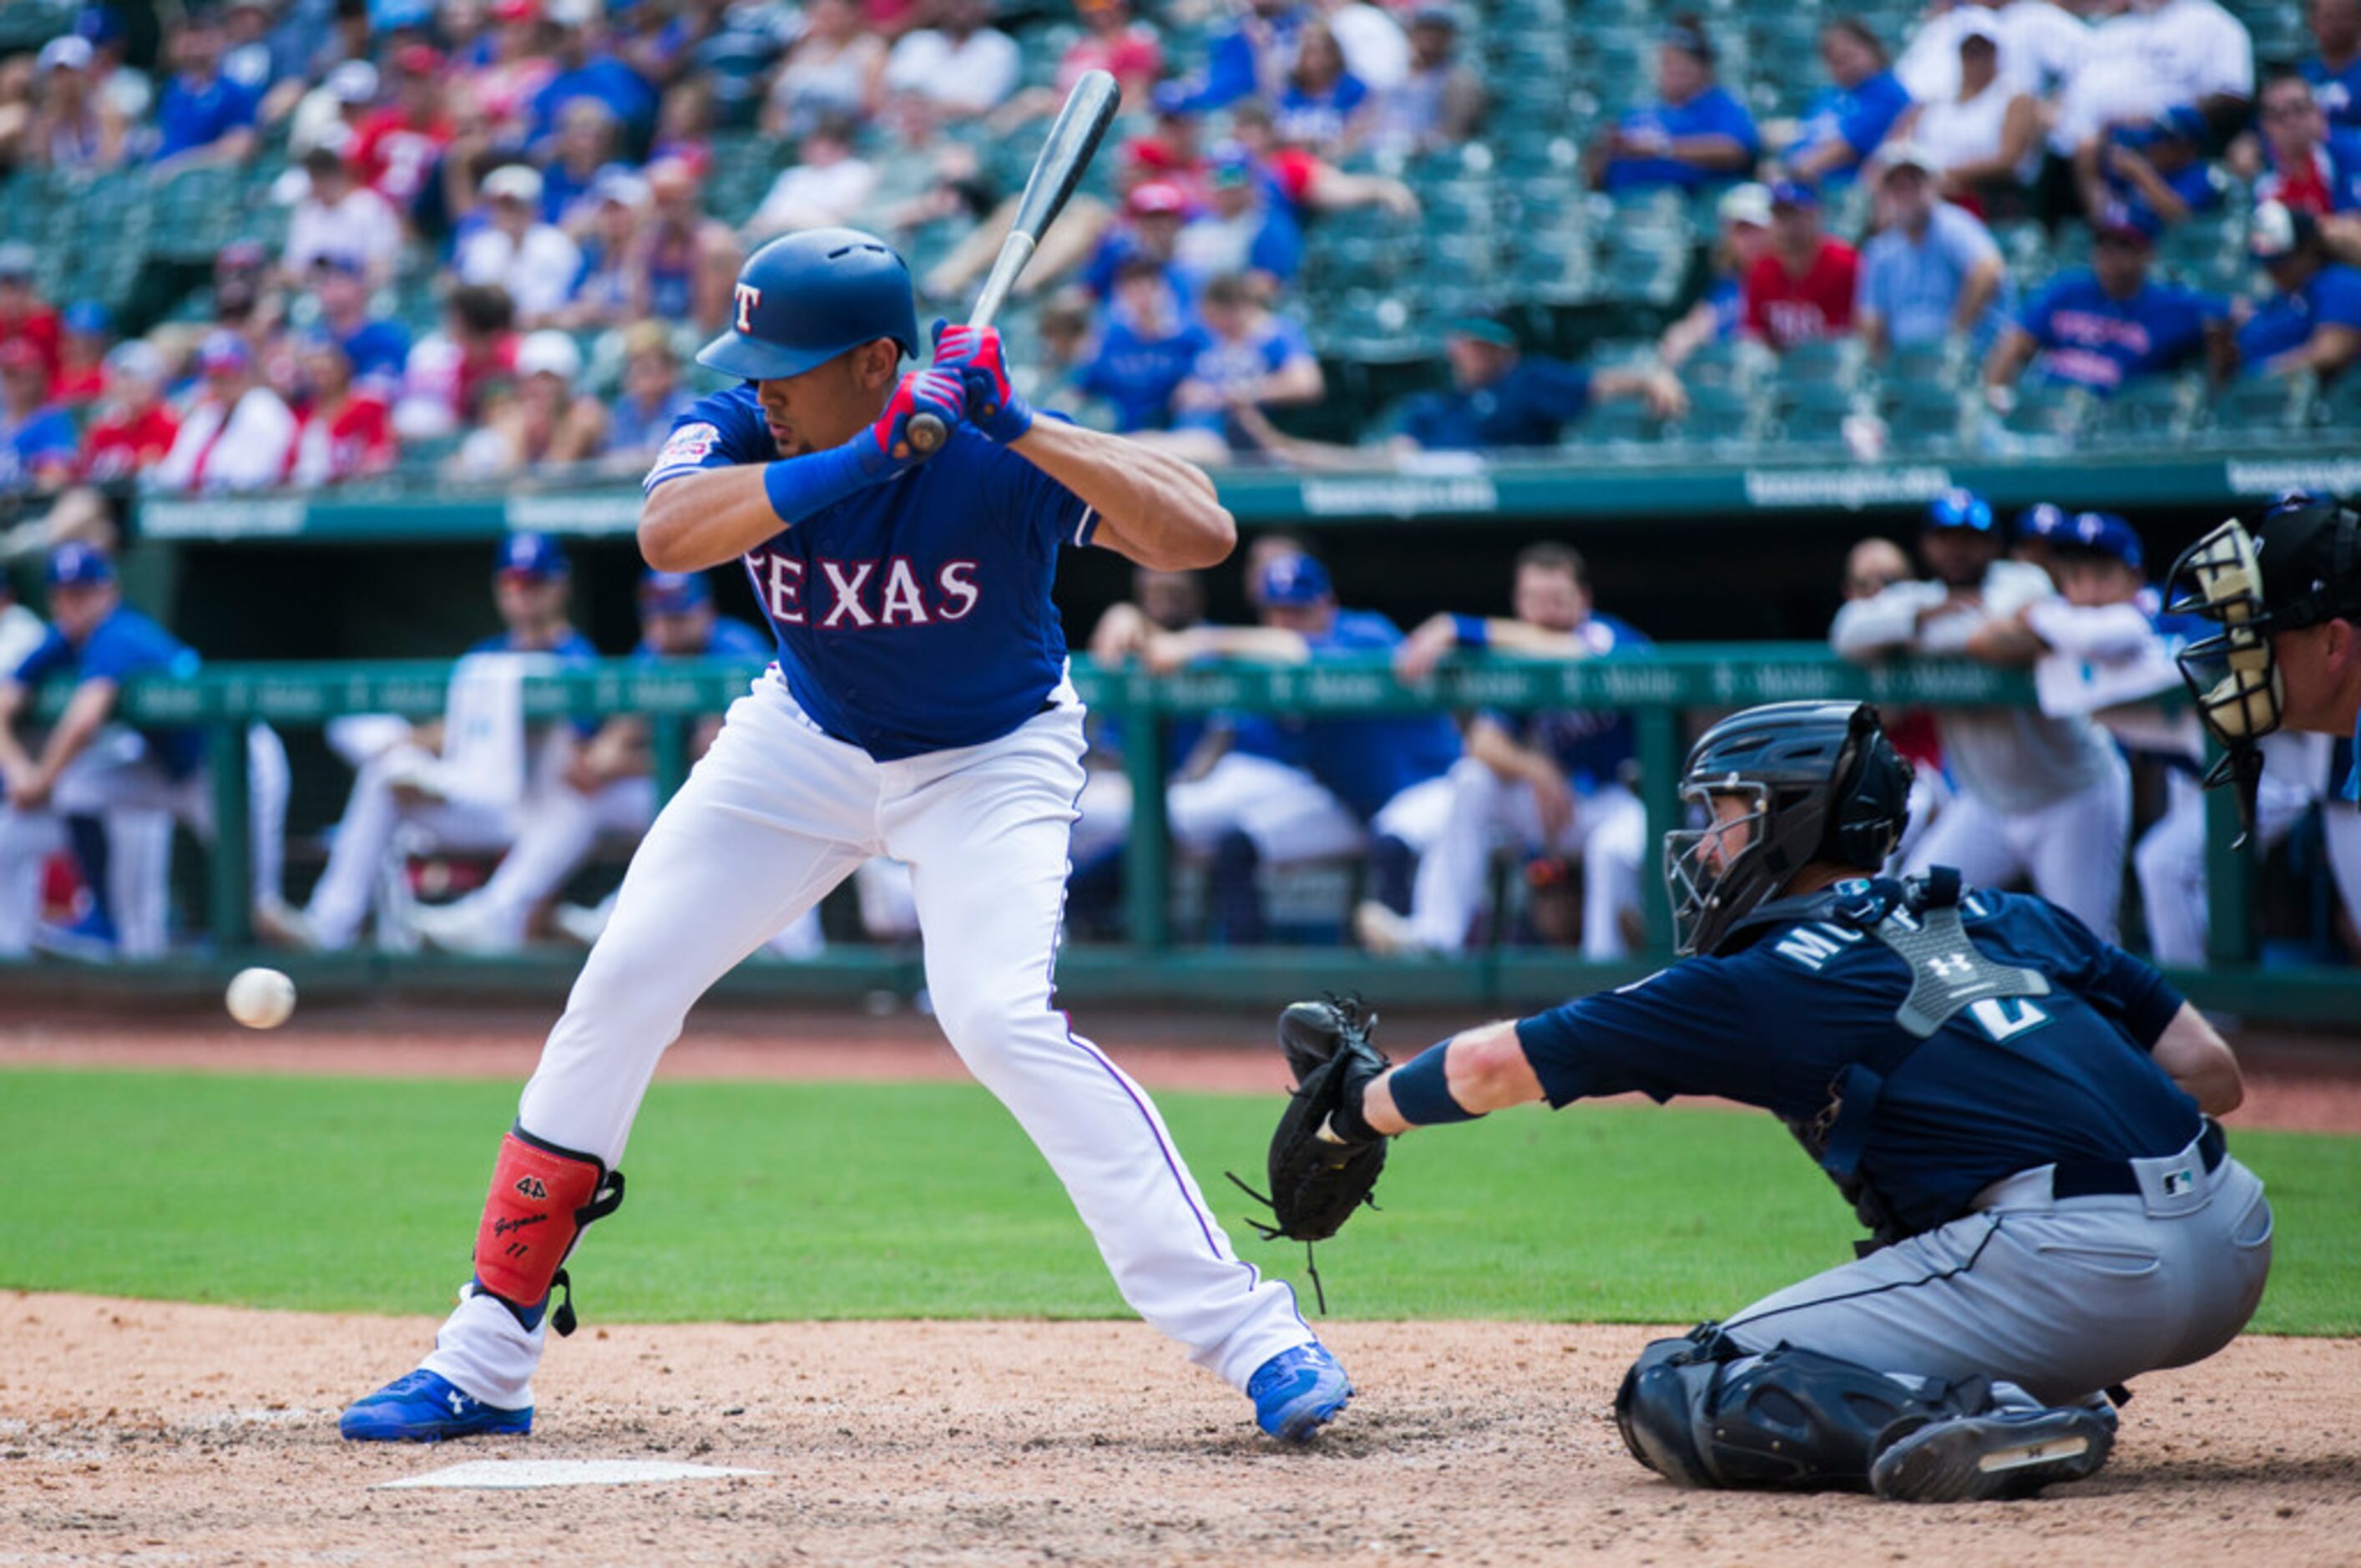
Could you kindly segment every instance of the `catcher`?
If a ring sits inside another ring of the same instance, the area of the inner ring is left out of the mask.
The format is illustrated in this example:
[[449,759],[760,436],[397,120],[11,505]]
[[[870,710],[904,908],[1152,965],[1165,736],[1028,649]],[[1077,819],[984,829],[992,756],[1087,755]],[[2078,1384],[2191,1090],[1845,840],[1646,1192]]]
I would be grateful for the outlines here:
[[1861,1255],[1680,1337],[1650,1343],[1624,1378],[1615,1406],[1625,1441],[1639,1462],[1682,1486],[1870,1490],[1891,1500],[1943,1501],[2015,1497],[2095,1473],[2110,1450],[2125,1379],[2208,1357],[2235,1336],[2258,1304],[2269,1264],[2272,1220],[2259,1180],[2227,1155],[2214,1115],[2240,1102],[2242,1080],[2231,1050],[2159,975],[2040,899],[1967,888],[1947,870],[1907,882],[1872,880],[1905,828],[1910,774],[1866,704],[1811,701],[1748,709],[1711,729],[1690,752],[1681,788],[1703,826],[1666,836],[1680,962],[1641,982],[1460,1034],[1390,1069],[1351,1004],[1299,1003],[1280,1021],[1301,1082],[1270,1154],[1278,1231],[1310,1240],[1333,1231],[1368,1193],[1391,1136],[1520,1104],[1620,1093],[1719,1095],[1772,1110],[1830,1176],[1875,1235]]

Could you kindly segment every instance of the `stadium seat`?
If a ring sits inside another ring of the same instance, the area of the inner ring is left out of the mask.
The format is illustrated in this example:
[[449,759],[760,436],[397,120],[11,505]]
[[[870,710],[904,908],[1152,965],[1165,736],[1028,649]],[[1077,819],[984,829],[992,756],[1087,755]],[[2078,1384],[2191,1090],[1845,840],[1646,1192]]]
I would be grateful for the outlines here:
[[2018,387],[2016,403],[2002,422],[2006,432],[2019,437],[2070,440],[2078,434],[2087,419],[2091,398],[2084,389],[2028,380]]
[[2130,444],[2175,439],[2186,432],[2199,395],[2199,386],[2193,378],[2171,376],[2150,376],[2132,379],[2110,396],[2094,403],[2088,430],[2094,438]]
[[2312,384],[2308,378],[2276,378],[2246,377],[2230,382],[2216,394],[2210,411],[2214,430],[2268,443],[2294,438],[2309,416]]

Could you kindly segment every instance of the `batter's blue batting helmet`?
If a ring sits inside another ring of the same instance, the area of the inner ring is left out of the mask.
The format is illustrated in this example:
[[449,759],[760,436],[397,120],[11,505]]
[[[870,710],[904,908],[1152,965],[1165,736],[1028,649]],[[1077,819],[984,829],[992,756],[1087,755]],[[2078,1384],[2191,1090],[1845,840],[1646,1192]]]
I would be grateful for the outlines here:
[[851,228],[824,228],[783,236],[760,247],[742,266],[733,293],[731,328],[705,346],[696,358],[705,366],[751,381],[795,377],[869,341],[888,337],[915,357],[920,345],[910,277],[902,258],[880,238]]

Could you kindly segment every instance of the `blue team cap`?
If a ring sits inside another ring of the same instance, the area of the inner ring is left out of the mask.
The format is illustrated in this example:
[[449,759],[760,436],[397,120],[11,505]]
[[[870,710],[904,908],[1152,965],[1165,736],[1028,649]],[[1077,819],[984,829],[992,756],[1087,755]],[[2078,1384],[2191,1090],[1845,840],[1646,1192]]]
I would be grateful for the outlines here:
[[1770,201],[1773,208],[1780,206],[1816,208],[1821,204],[1820,193],[1811,185],[1796,180],[1781,180],[1770,185]]
[[69,542],[56,546],[48,558],[45,577],[49,587],[97,585],[115,582],[115,570],[112,560],[104,552],[87,543]]
[[1329,598],[1333,589],[1326,568],[1311,556],[1295,554],[1279,556],[1264,565],[1257,585],[1262,600],[1266,605],[1298,606],[1315,604]]
[[711,600],[710,589],[702,575],[672,573],[651,570],[642,576],[639,590],[639,603],[642,614],[667,615],[685,614],[707,606]]
[[2059,537],[2059,543],[2106,555],[2136,569],[2143,566],[2143,551],[2138,536],[2126,519],[2115,513],[2084,512],[2075,515],[2070,530]]
[[1938,529],[1967,529],[1988,533],[1994,528],[1994,517],[1989,503],[1972,491],[1955,488],[1938,496],[1928,508],[1927,527]]
[[2042,502],[2026,509],[2017,515],[2014,524],[2014,537],[2019,541],[2052,541],[2068,527],[2069,518],[2062,509],[2053,503]]
[[545,581],[566,576],[571,568],[564,551],[555,538],[540,532],[520,532],[508,534],[501,542],[495,562],[495,575],[513,574]]
[[112,328],[112,316],[106,306],[97,301],[82,300],[69,304],[61,313],[61,323],[65,331],[88,335],[104,334]]
[[2193,104],[2182,104],[2168,108],[2160,113],[2146,127],[2147,141],[2181,140],[2204,141],[2210,128],[2204,114]]

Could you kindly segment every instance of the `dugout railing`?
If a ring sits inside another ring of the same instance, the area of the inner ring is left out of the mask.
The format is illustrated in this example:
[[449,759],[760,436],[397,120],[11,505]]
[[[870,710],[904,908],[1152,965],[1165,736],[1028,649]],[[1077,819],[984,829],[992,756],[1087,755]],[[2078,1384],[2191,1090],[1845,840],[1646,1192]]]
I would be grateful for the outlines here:
[[[1433,710],[1607,708],[1632,713],[1652,847],[1678,815],[1677,773],[1691,725],[1715,713],[1770,700],[1861,696],[1889,707],[2019,705],[2033,700],[2026,675],[1963,662],[1907,660],[1868,670],[1840,662],[1819,644],[1663,645],[1647,656],[1565,663],[1491,657],[1446,663],[1430,680],[1405,685],[1383,661],[1288,668],[1205,667],[1166,676],[1076,663],[1074,681],[1095,712],[1121,719],[1135,809],[1126,866],[1126,942],[1070,949],[1060,958],[1060,987],[1071,995],[1237,1003],[1306,985],[1356,986],[1397,1001],[1504,1004],[1542,1001],[1635,978],[1670,956],[1669,910],[1653,854],[1642,875],[1650,954],[1628,965],[1593,965],[1566,950],[1494,946],[1457,958],[1400,961],[1331,948],[1203,948],[1174,941],[1171,865],[1163,814],[1164,720],[1220,711],[1260,711],[1337,717]],[[209,757],[243,758],[242,729],[255,720],[297,729],[357,712],[432,718],[444,712],[451,664],[442,662],[214,665],[186,680],[137,679],[122,691],[122,717],[139,724],[199,726],[210,733]],[[555,950],[499,959],[456,959],[431,955],[268,956],[250,928],[245,768],[212,770],[217,829],[205,874],[207,928],[197,953],[146,966],[116,966],[108,983],[207,980],[265,957],[303,977],[431,992],[440,987],[547,989],[579,961]],[[2202,1003],[2256,1016],[2361,1022],[2361,970],[2321,966],[2260,967],[2251,909],[2252,865],[2230,846],[2235,812],[2225,792],[2215,793],[2209,823],[2212,965],[2175,976]],[[718,712],[744,691],[752,669],[734,663],[612,661],[527,677],[522,702],[529,718],[648,715],[660,784],[668,791],[686,774],[685,740],[691,718]],[[908,953],[835,948],[810,963],[747,966],[726,985],[812,994],[915,993],[924,981]],[[40,960],[9,968],[8,989],[90,988],[91,973]],[[49,692],[45,707],[54,713],[66,694]]]

